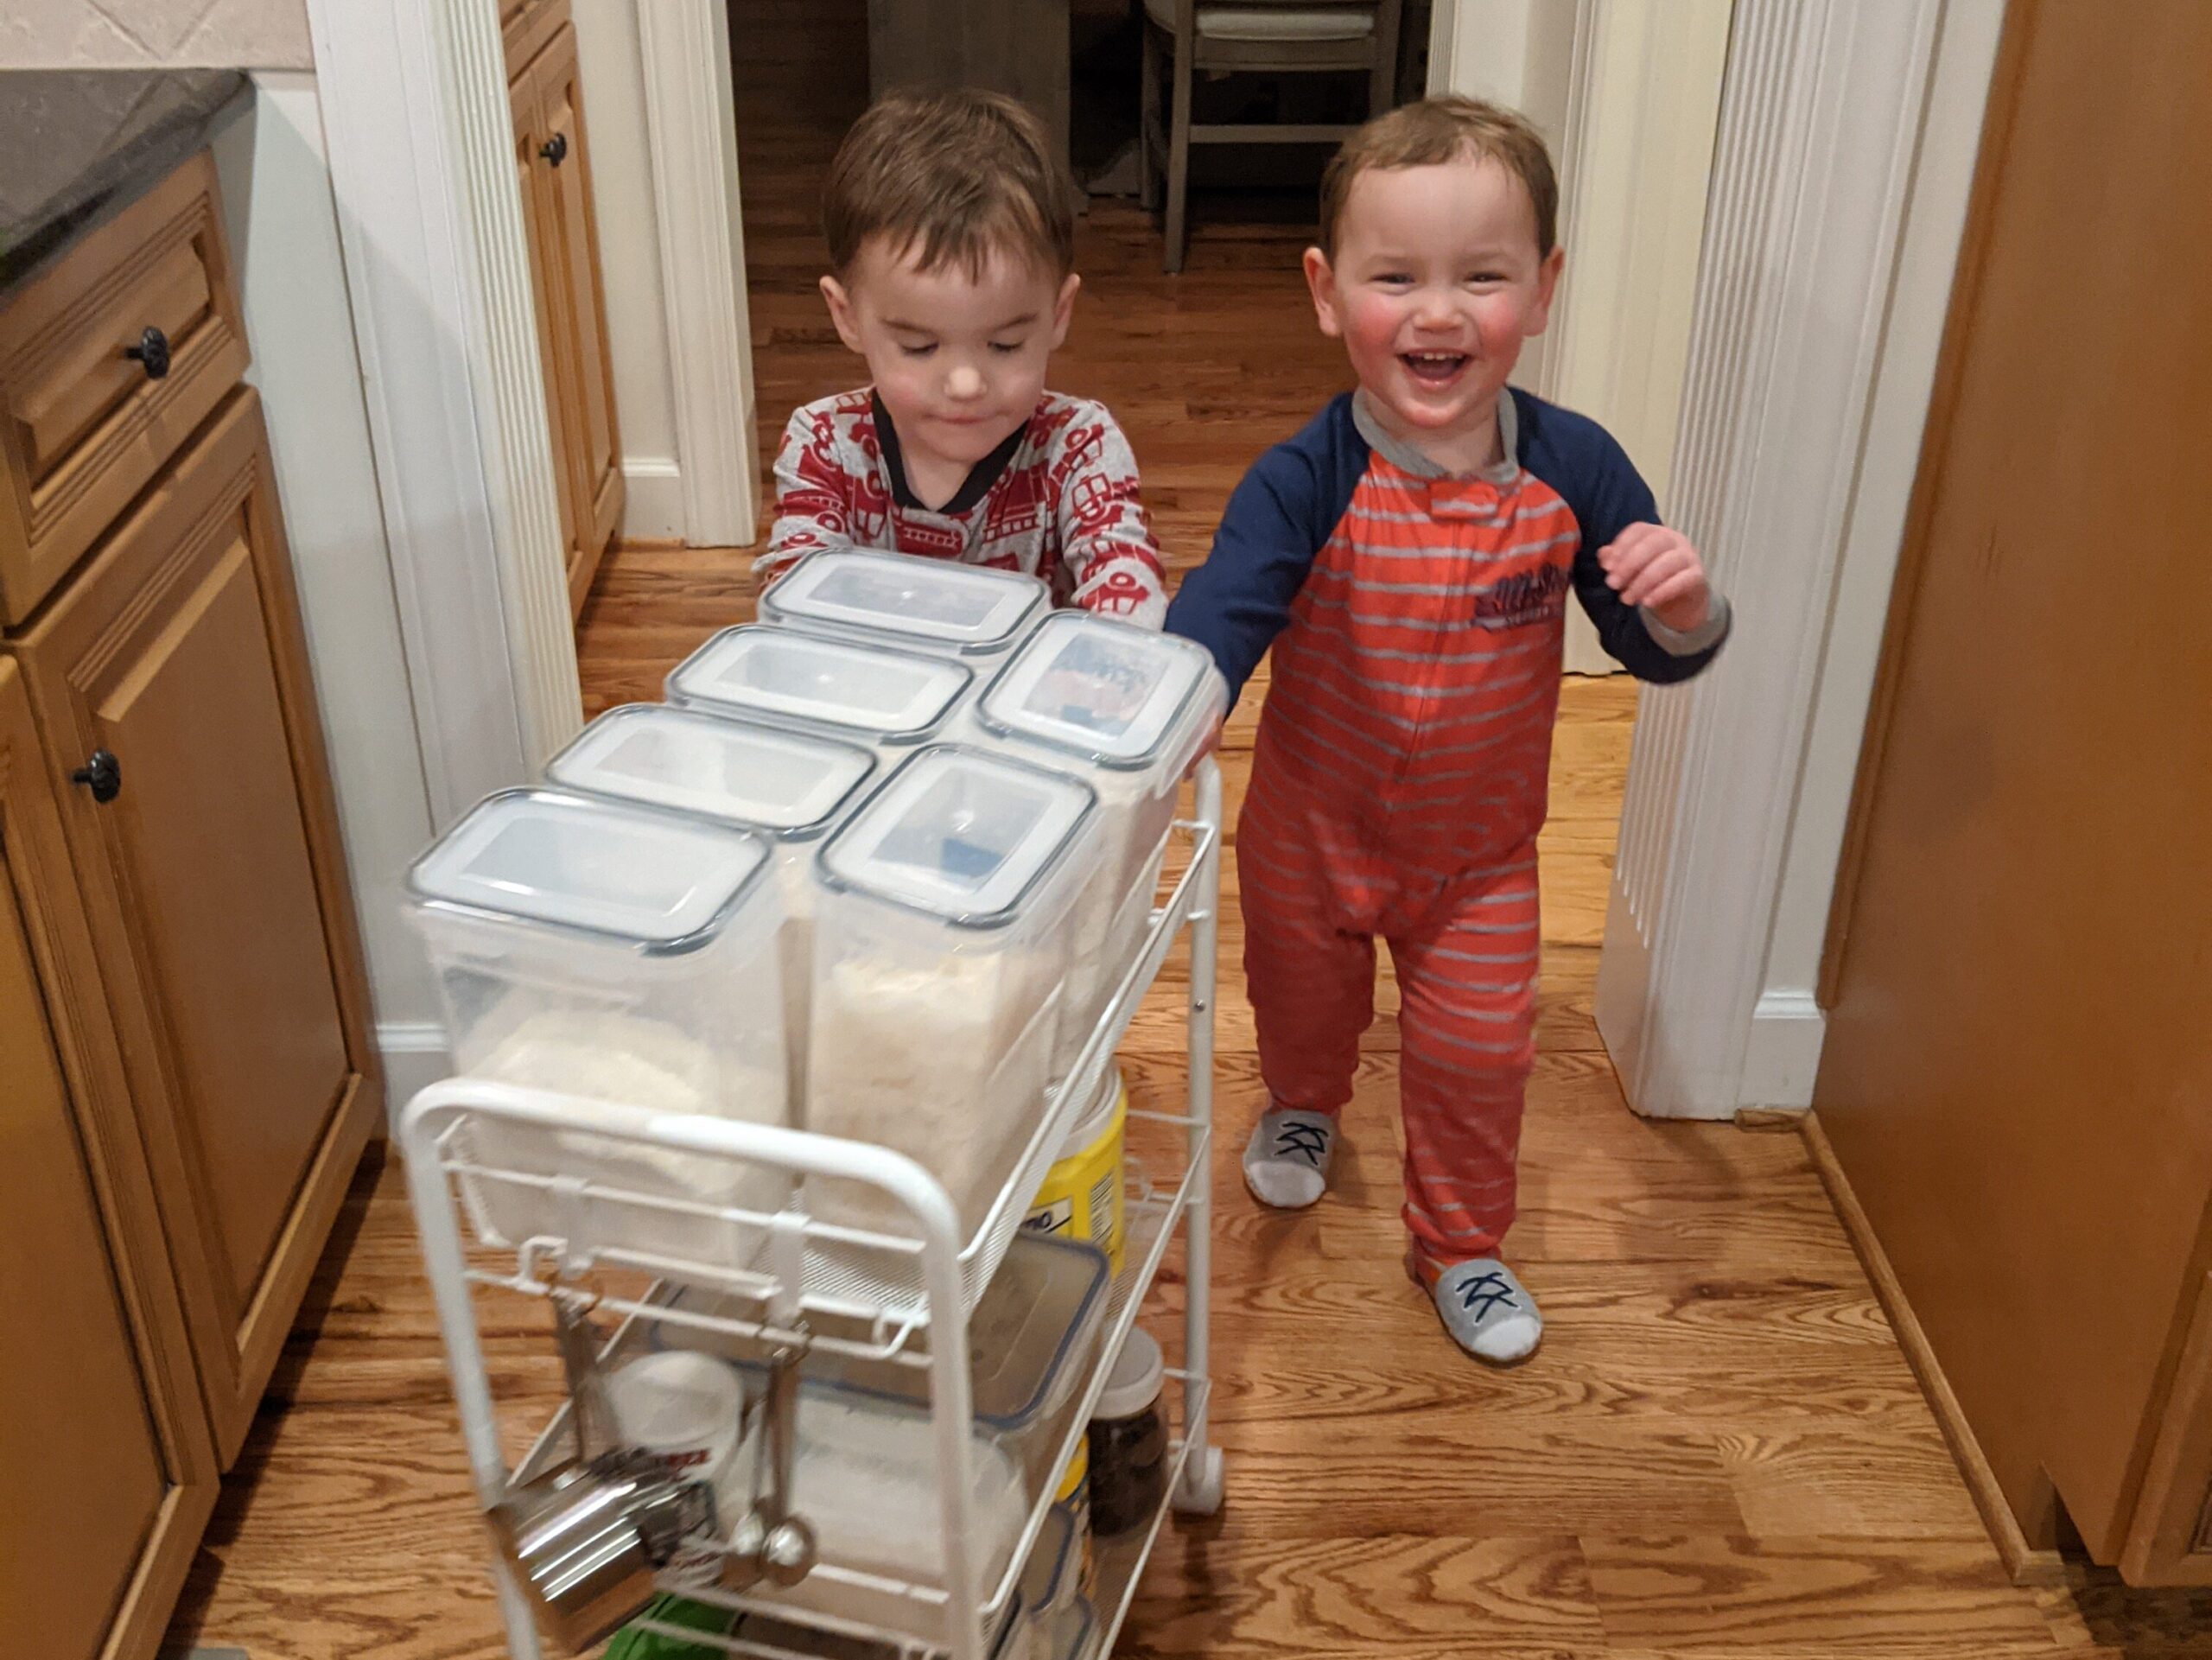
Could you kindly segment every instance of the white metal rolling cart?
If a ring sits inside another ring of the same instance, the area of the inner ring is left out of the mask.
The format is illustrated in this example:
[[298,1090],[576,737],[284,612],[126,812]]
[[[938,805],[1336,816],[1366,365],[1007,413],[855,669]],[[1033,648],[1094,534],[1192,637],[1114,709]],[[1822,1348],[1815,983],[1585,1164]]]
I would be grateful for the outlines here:
[[[980,1229],[963,1240],[947,1193],[914,1161],[873,1145],[702,1116],[675,1116],[463,1078],[436,1084],[415,1097],[400,1123],[408,1179],[479,1501],[488,1509],[550,1461],[566,1430],[564,1407],[512,1471],[505,1458],[475,1311],[483,1288],[545,1297],[562,1282],[596,1288],[598,1309],[620,1318],[609,1357],[659,1327],[925,1371],[942,1540],[942,1583],[911,1583],[825,1561],[809,1575],[874,1612],[864,1619],[814,1610],[779,1592],[665,1584],[679,1595],[797,1628],[959,1660],[988,1660],[993,1632],[985,1614],[1007,1607],[1054,1499],[1048,1483],[993,1583],[975,1557],[969,1461],[973,1428],[967,1320],[1020,1227],[1030,1200],[1181,932],[1189,929],[1188,1093],[1184,1114],[1130,1113],[1181,1130],[1182,1168],[1147,1179],[1133,1161],[1124,1267],[1113,1282],[1101,1339],[1053,1469],[1073,1458],[1110,1366],[1181,1224],[1187,1275],[1179,1429],[1170,1445],[1168,1502],[1134,1532],[1099,1543],[1093,1555],[1095,1624],[1080,1660],[1110,1652],[1168,1509],[1211,1515],[1223,1502],[1223,1455],[1207,1439],[1212,1084],[1223,785],[1211,759],[1197,768],[1193,816],[1173,827],[1186,859],[1133,964]],[[820,1222],[793,1204],[774,1212],[601,1189],[590,1179],[531,1174],[474,1159],[469,1126],[496,1120],[499,1146],[521,1135],[582,1135],[771,1173],[794,1194],[808,1177],[865,1182],[895,1202],[913,1237],[896,1237]],[[471,1183],[534,1188],[556,1225],[502,1252],[464,1245],[462,1218]],[[687,1224],[746,1231],[742,1260],[697,1262],[634,1248],[624,1222],[655,1210]],[[530,1606],[495,1553],[508,1649],[514,1660],[537,1660],[541,1646]],[[795,1639],[748,1638],[742,1620],[729,1637],[667,1627],[666,1635],[759,1660],[809,1652]],[[677,1287],[705,1288],[711,1300],[676,1295]]]

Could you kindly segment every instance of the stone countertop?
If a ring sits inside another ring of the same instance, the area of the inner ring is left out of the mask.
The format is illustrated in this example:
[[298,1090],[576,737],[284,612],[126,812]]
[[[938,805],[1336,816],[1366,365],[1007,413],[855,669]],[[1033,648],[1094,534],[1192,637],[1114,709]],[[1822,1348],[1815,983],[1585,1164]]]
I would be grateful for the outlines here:
[[0,70],[0,299],[3,299],[80,236],[142,194],[203,144],[217,115],[249,86],[245,74],[232,71]]

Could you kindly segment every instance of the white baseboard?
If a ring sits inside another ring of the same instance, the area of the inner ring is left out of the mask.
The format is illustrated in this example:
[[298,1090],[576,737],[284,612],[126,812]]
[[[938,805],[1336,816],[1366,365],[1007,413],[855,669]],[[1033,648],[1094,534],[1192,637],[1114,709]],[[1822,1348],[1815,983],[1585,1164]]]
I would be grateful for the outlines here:
[[688,531],[683,469],[676,459],[670,457],[624,457],[621,468],[625,482],[626,500],[618,534],[627,539],[661,540],[686,538]]
[[1755,1005],[1740,1086],[1741,1106],[1792,1109],[1810,1107],[1825,1033],[1825,1016],[1809,989],[1789,988],[1765,989]]
[[387,1132],[396,1144],[398,1114],[421,1089],[450,1076],[453,1070],[443,1027],[433,1022],[380,1022],[374,1030],[385,1073]]

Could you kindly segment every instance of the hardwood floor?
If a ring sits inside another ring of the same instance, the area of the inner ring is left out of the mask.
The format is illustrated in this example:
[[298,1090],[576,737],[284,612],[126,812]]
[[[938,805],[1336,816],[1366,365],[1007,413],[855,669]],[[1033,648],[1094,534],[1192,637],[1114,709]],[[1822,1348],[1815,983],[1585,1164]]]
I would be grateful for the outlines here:
[[[1516,1371],[1484,1371],[1454,1352],[1400,1269],[1395,995],[1385,983],[1333,1192],[1318,1210],[1293,1218],[1260,1212],[1236,1180],[1234,1156],[1260,1097],[1232,901],[1225,907],[1215,1254],[1216,1435],[1228,1453],[1225,1515],[1168,1535],[1133,1609],[1121,1653],[1160,1659],[1375,1655],[1405,1660],[1936,1660],[1986,1656],[2154,1660],[2212,1656],[2212,1599],[2129,1593],[2109,1573],[2075,1567],[2069,1584],[2031,1590],[2010,1585],[1797,1136],[1640,1121],[1626,1111],[1589,1011],[1633,702],[1618,680],[1567,685],[1544,848],[1545,950],[1539,1042],[1523,1157],[1522,1217],[1509,1247],[1548,1312],[1546,1346]],[[373,1161],[363,1172],[195,1569],[172,1642],[241,1647],[254,1660],[489,1660],[502,1651],[456,1425],[397,1169]],[[1186,275],[1161,278],[1155,236],[1135,211],[1102,206],[1082,233],[1086,293],[1055,384],[1107,398],[1129,430],[1170,554],[1187,568],[1243,464],[1341,384],[1341,359],[1315,335],[1295,270],[1297,233],[1199,219]],[[740,101],[764,447],[792,404],[859,378],[820,313],[811,185],[834,134],[855,109],[853,0],[747,0]],[[610,556],[582,630],[589,708],[656,696],[665,669],[709,631],[750,614],[746,560],[728,550],[624,549]],[[532,1310],[487,1304],[487,1352],[518,1431],[556,1398],[557,1369]],[[1124,1054],[1138,1097],[1162,1102],[1181,1087],[1180,964],[1172,964]],[[1236,799],[1263,681],[1232,723],[1224,760]],[[1179,1310],[1182,1283],[1172,1262],[1157,1306]]]

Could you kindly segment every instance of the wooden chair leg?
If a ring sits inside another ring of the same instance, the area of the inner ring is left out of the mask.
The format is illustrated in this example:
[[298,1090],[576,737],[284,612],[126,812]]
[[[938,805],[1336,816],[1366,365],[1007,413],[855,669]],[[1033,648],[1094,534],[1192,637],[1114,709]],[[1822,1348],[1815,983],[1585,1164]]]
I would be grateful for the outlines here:
[[1147,19],[1141,20],[1142,51],[1140,122],[1141,205],[1148,213],[1159,211],[1160,204],[1160,169],[1163,162],[1156,147],[1155,134],[1160,123],[1160,60],[1159,32]]
[[1163,269],[1171,275],[1183,270],[1187,242],[1187,194],[1194,71],[1191,54],[1179,41],[1171,69],[1173,83],[1167,174]]

